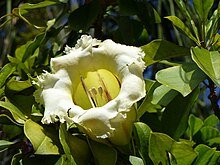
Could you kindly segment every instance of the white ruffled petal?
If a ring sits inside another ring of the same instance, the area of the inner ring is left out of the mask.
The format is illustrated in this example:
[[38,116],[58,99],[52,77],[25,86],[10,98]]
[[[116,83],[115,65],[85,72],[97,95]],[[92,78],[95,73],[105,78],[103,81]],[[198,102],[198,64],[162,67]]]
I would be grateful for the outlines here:
[[[38,77],[38,84],[40,88],[35,93],[35,97],[37,102],[44,104],[45,108],[44,116],[42,122],[46,124],[58,121],[62,122],[66,121],[67,122],[73,121],[77,124],[81,131],[87,134],[94,140],[102,142],[107,138],[112,143],[118,145],[123,145],[128,143],[131,135],[132,127],[133,123],[136,119],[136,111],[134,107],[135,103],[145,96],[145,85],[142,74],[145,68],[143,60],[144,54],[140,48],[118,44],[117,44],[111,40],[106,40],[102,42],[89,36],[82,36],[77,42],[76,46],[74,48],[66,47],[65,51],[66,55],[56,58],[51,58],[51,67],[52,73],[45,73],[41,76]],[[73,96],[78,84],[82,83],[80,77],[88,72],[95,72],[100,69],[104,69],[112,73],[117,79],[121,87],[118,96],[101,107],[96,107],[85,110],[78,105],[74,105]]]

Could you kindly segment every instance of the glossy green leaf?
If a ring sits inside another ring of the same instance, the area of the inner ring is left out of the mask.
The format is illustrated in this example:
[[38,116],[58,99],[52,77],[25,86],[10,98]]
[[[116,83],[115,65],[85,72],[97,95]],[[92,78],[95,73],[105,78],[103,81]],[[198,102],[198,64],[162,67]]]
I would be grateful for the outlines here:
[[14,65],[10,63],[7,64],[3,66],[5,67],[1,68],[0,73],[0,87],[1,89],[4,85],[9,76],[13,73],[16,69]]
[[175,97],[178,93],[177,91],[173,90],[168,87],[164,85],[162,85],[158,87],[154,90],[153,95],[152,104],[158,104],[163,106],[167,106]]
[[179,46],[171,42],[165,40],[157,39],[158,40],[154,40],[148,44],[140,47],[144,51],[145,55],[144,59],[146,66],[150,65],[156,62],[167,59],[175,57],[178,57],[190,55],[189,49],[181,46]]
[[11,103],[9,102],[0,101],[0,107],[2,107],[8,110],[13,114],[14,114],[22,120],[20,121],[24,121],[21,123],[25,123],[23,122],[27,119],[25,115],[15,106]]
[[157,134],[156,132],[151,134],[149,144],[149,156],[153,162],[154,165],[158,165],[160,163],[165,165],[170,163],[169,162],[168,152],[170,152],[173,144],[174,142],[174,140],[167,135],[166,134],[158,133]]
[[85,31],[88,30],[88,29],[97,18],[100,10],[100,8],[98,0],[93,0],[93,1],[78,8],[71,13],[70,14],[68,18],[70,27],[74,30],[77,31],[81,30]]
[[19,60],[16,58],[9,55],[7,55],[8,60],[13,64],[17,65],[16,66],[17,72],[18,70],[18,74],[21,78],[22,76],[23,72],[24,73],[28,74],[29,72],[28,65],[27,67],[27,62],[23,63]]
[[[156,82],[152,84],[152,82],[146,81],[146,84],[148,84],[148,83],[151,84],[147,90],[148,91],[145,98],[144,99],[142,103],[138,108],[137,113],[137,118],[139,118],[146,112],[157,112],[157,107],[159,110],[160,106],[159,105],[155,105],[151,103],[153,94],[153,92],[160,84]],[[147,86],[149,85],[145,85]]]
[[173,24],[181,33],[185,35],[199,45],[198,41],[197,40],[193,35],[190,30],[178,17],[174,16],[166,16],[168,17],[164,17],[170,20]]
[[187,127],[189,115],[191,111],[191,109],[195,101],[198,99],[199,93],[200,92],[198,88],[196,88],[191,94],[186,97],[184,97],[181,95],[180,94],[175,97],[166,107],[164,112],[162,116],[161,122],[162,130],[176,140],[178,140],[184,133]]
[[24,132],[26,136],[30,141],[32,144],[35,151],[35,154],[46,155],[56,155],[60,153],[59,150],[58,146],[56,144],[55,138],[56,139],[55,135],[54,135],[50,133],[41,126],[35,122],[29,119],[29,120],[26,121],[24,125]]
[[202,22],[206,21],[206,20],[208,16],[208,14],[212,6],[213,6],[214,0],[193,0],[194,7],[197,13],[198,14],[201,21]]
[[[215,42],[214,46],[215,50],[220,51],[220,34],[216,33],[214,37],[214,42]],[[220,18],[219,20],[219,27],[220,25]],[[220,9],[219,8],[219,10],[220,10]]]
[[175,142],[173,143],[171,151],[170,151],[174,157],[175,161],[177,165],[191,165],[194,160],[197,156],[196,152],[193,150],[192,143],[190,142],[185,141],[183,142]]
[[220,53],[217,51],[209,51],[203,48],[195,47],[191,49],[191,52],[192,58],[194,61],[206,75],[208,75],[216,85],[220,87],[220,71],[219,73],[220,67]]
[[156,73],[156,80],[162,84],[169,87],[170,88],[180,92],[183,96],[186,96],[192,92],[202,81],[206,79],[206,75],[193,63],[185,63],[185,64],[168,68],[166,69],[160,70],[160,71]]
[[32,54],[33,56],[36,50],[40,45],[45,37],[45,33],[40,33],[42,34],[37,35],[34,40],[27,43],[27,45],[25,45],[25,46],[26,49],[21,51],[24,51],[22,58],[22,60],[20,61],[25,62],[30,56],[31,58]]
[[95,164],[100,165],[115,165],[117,160],[117,153],[115,149],[104,144],[103,144],[90,140],[89,142],[91,149],[93,155],[95,160]]
[[218,35],[218,32],[220,28],[220,4],[219,2],[218,7],[213,13],[211,17],[207,22],[205,25],[205,33],[208,39],[210,39],[216,35]]
[[1,88],[0,89],[0,100],[3,96],[4,98],[5,92],[5,88],[3,87]]
[[22,124],[18,123],[12,119],[12,118],[5,114],[0,114],[0,124],[11,125],[15,124],[13,125],[24,126]]
[[129,160],[132,165],[144,165],[144,163],[142,159],[134,156],[129,156]]
[[29,10],[34,9],[41,8],[53,5],[54,5],[58,2],[52,1],[44,0],[46,1],[40,2],[35,4],[25,3],[18,7],[21,9]]
[[206,141],[209,146],[213,146],[214,144],[214,146],[218,145],[219,147],[220,143],[220,137],[215,137],[213,138],[212,138]]
[[72,155],[73,159],[67,158],[71,160],[71,161],[75,161],[75,164],[87,165],[89,162],[90,153],[88,145],[86,141],[81,139],[74,135],[71,135],[67,130],[65,124],[61,124],[60,126],[59,135],[60,141],[62,145],[64,152],[68,155]]
[[[29,117],[31,113],[32,109],[32,105],[36,102],[35,101],[33,94],[33,88],[29,88],[29,84],[31,86],[33,85],[26,83],[29,81],[25,82],[21,82],[23,81],[17,82],[19,81],[13,81],[13,80],[9,82],[5,91],[6,96],[10,102],[20,110],[22,114]],[[23,92],[24,94],[21,93]],[[13,89],[10,89],[11,88]]]
[[23,81],[19,81],[13,80],[7,83],[7,88],[14,91],[18,92],[28,88],[32,86],[32,82],[31,84],[30,80]]
[[33,65],[36,57],[39,53],[39,47],[41,43],[42,45],[45,38],[45,33],[39,33],[41,34],[37,35],[33,41],[29,41],[25,43],[27,44],[22,45],[16,49],[15,53],[15,57],[9,56],[9,55],[7,56],[10,62],[17,65],[17,69],[21,76],[23,71],[24,72],[28,75],[33,68]]
[[190,14],[188,10],[187,11],[186,3],[182,0],[175,0],[176,4],[177,4],[181,11],[187,19],[189,21],[193,20],[192,19]]
[[219,122],[219,120],[217,116],[213,114],[214,115],[211,115],[204,120],[204,126],[210,126],[215,127]]
[[218,137],[220,137],[220,133],[219,130],[213,127],[208,126],[204,126],[206,127],[201,128],[199,132],[198,133],[197,137],[199,136],[203,142],[206,142],[211,139]]
[[194,19],[193,21],[191,14],[193,14],[188,11],[191,11],[186,9],[188,9],[185,1],[181,0],[175,0],[176,3],[180,9],[182,13],[190,24],[192,28],[192,31],[193,29],[195,35],[197,39],[199,38],[198,29],[196,25],[195,24]]
[[55,165],[77,165],[72,156],[73,155],[64,154],[66,155],[61,155],[60,159],[57,161]]
[[197,152],[198,156],[196,160],[193,164],[194,165],[216,165],[217,161],[220,156],[220,152],[215,150],[217,149],[215,148],[210,148],[207,146],[203,144],[201,144],[197,146],[194,150]]
[[0,140],[0,152],[5,149],[9,147],[11,145],[15,143],[13,142],[12,142],[4,140]]
[[152,131],[151,131],[150,127],[145,124],[140,122],[136,122],[135,124],[134,122],[135,130],[136,130],[135,133],[135,138],[137,145],[139,154],[140,154],[142,159],[144,160],[145,164],[148,164],[152,161],[149,158],[148,154],[149,142],[150,135]]
[[202,128],[203,124],[203,122],[200,118],[196,117],[192,114],[190,114],[188,122],[188,130],[187,130],[189,134],[190,140],[192,140],[194,135]]

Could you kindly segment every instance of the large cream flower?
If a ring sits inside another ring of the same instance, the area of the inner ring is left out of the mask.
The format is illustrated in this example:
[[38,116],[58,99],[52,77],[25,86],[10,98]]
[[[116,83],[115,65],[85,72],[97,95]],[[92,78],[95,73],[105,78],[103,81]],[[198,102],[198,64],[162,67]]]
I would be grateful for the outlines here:
[[142,59],[144,55],[140,48],[118,44],[117,44],[111,40],[100,41],[92,38],[91,36],[83,35],[77,42],[74,48],[66,47],[65,54],[67,55],[51,59],[51,67],[52,73],[45,72],[45,73],[38,77],[38,81],[37,84],[41,87],[35,93],[36,102],[37,101],[45,106],[44,116],[41,123],[47,124],[55,122],[59,120],[61,122],[74,122],[80,130],[88,135],[94,140],[102,142],[106,139],[113,144],[120,145],[124,145],[128,143],[131,135],[133,123],[136,119],[136,112],[135,103],[145,96],[145,85],[142,74],[145,67]]

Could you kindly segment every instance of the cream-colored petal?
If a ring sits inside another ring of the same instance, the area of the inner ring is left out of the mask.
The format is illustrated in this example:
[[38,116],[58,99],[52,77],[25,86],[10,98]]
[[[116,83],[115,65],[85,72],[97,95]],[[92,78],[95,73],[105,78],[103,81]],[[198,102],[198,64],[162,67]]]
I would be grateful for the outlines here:
[[131,135],[133,124],[136,118],[136,112],[134,108],[131,108],[129,112],[124,113],[120,113],[116,111],[112,111],[112,109],[117,109],[119,105],[116,101],[113,101],[106,106],[105,106],[97,108],[93,108],[88,111],[87,111],[80,115],[75,116],[73,119],[74,122],[77,123],[80,129],[87,134],[94,140],[103,142],[103,139],[108,139],[108,142],[111,142],[112,144],[119,145],[125,145],[129,142]]
[[39,91],[39,89],[36,94],[35,92],[35,97],[39,98],[39,94],[42,99],[45,107],[44,118],[43,116],[42,122],[46,124],[52,123],[58,121],[58,120],[62,122],[66,121],[68,119],[68,115],[67,113],[69,109],[74,109],[74,115],[80,114],[84,111],[83,109],[75,105],[74,104],[72,100],[72,88],[71,90],[72,85],[71,81],[69,79],[68,73],[64,70],[60,70],[55,74],[46,73],[40,78],[42,79],[38,82],[43,88],[44,89]]
[[[92,38],[89,36],[82,36],[74,48],[67,47],[65,51],[66,55],[56,58],[51,58],[51,66],[52,74],[46,73],[39,77],[39,81],[37,82],[41,88],[35,94],[37,101],[44,104],[45,108],[44,118],[42,120],[43,123],[49,123],[58,121],[62,122],[67,121],[67,122],[74,121],[84,133],[88,134],[92,139],[103,142],[103,139],[107,138],[112,143],[118,145],[123,145],[128,143],[130,138],[133,123],[136,118],[136,111],[134,107],[135,103],[145,96],[145,85],[142,74],[145,68],[143,60],[144,54],[140,48],[118,44],[117,44],[111,40],[106,40],[102,42]],[[92,108],[85,111],[79,106],[74,104],[73,99],[73,94],[80,82],[80,77],[88,72],[93,72],[100,69],[104,69],[116,76],[121,86],[118,96],[101,107]]]

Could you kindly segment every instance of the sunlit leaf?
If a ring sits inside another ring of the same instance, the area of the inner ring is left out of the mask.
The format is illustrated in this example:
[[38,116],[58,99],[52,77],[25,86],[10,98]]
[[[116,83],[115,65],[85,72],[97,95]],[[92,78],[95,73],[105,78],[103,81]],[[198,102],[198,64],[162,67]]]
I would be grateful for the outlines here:
[[144,165],[144,163],[142,159],[134,156],[129,156],[129,160],[132,165]]
[[217,51],[210,51],[203,48],[195,47],[191,49],[191,52],[192,58],[194,61],[206,75],[210,77],[215,84],[220,87],[220,71],[219,73],[220,67],[220,53]]
[[218,6],[218,7],[213,13],[213,14],[210,19],[209,19],[205,25],[205,34],[206,34],[208,39],[210,39],[216,35],[218,35],[218,31],[220,27],[220,2]]
[[188,10],[187,11],[186,3],[182,0],[175,0],[176,4],[177,4],[181,11],[187,19],[188,21],[192,20],[191,16]]
[[60,159],[57,161],[55,165],[77,165],[72,156],[73,155],[64,154],[66,155],[61,155]]
[[2,124],[11,125],[15,124],[13,125],[24,126],[22,124],[15,122],[12,118],[5,114],[0,114],[0,123]]
[[198,29],[196,25],[195,24],[194,20],[192,18],[191,14],[188,9],[185,1],[181,0],[175,0],[176,3],[187,20],[190,24],[194,33],[195,34],[197,39],[199,38]]
[[196,152],[193,150],[192,143],[190,142],[185,141],[183,142],[175,142],[173,143],[171,151],[170,151],[174,157],[175,161],[177,165],[191,165],[194,160],[197,156]]
[[204,126],[210,126],[215,127],[219,122],[219,120],[217,116],[213,114],[214,115],[211,115],[204,120]]
[[144,51],[145,55],[144,59],[145,63],[147,66],[159,61],[175,57],[178,57],[190,55],[190,52],[188,48],[182,47],[170,42],[165,40],[164,40],[159,39],[155,40],[146,45],[140,47]]
[[218,160],[220,156],[220,152],[215,150],[217,149],[215,148],[210,148],[207,146],[203,144],[199,144],[194,150],[197,152],[198,156],[195,162],[194,161],[194,165],[216,165],[217,161]]
[[198,131],[197,136],[199,139],[200,137],[202,141],[205,142],[206,142],[211,139],[218,137],[220,137],[220,133],[219,130],[213,127],[209,126],[204,126],[206,127],[201,128],[199,132]]
[[192,141],[193,136],[201,129],[203,125],[203,121],[199,118],[194,116],[193,114],[190,114],[188,122],[188,129],[190,138]]
[[12,142],[4,140],[0,140],[0,152],[5,149],[9,147],[11,145],[15,143],[13,142]]
[[220,143],[220,137],[215,137],[213,138],[212,138],[206,141],[209,146],[213,146],[214,144],[214,146],[218,145],[219,147]]
[[157,81],[164,85],[169,87],[170,88],[180,92],[183,96],[187,96],[188,94],[192,92],[192,90],[196,88],[202,81],[206,79],[206,75],[193,63],[186,63],[181,65],[180,65],[161,70],[158,73],[157,71],[156,77]]
[[36,57],[39,53],[39,48],[40,44],[44,44],[41,42],[43,42],[45,35],[45,33],[40,33],[42,34],[37,35],[33,41],[29,41],[17,48],[15,52],[15,57],[13,57],[9,55],[7,56],[10,62],[16,65],[17,65],[17,69],[20,74],[21,76],[23,71],[27,74],[29,74],[32,69],[33,69],[33,65]]
[[24,121],[22,123],[27,120],[26,116],[15,106],[11,103],[9,102],[0,101],[0,107],[2,107],[8,110],[13,114],[17,115],[21,120],[22,121]]
[[14,65],[10,63],[7,64],[3,66],[5,67],[1,68],[0,73],[0,88],[2,88],[5,83],[7,79],[16,69]]
[[19,81],[13,80],[8,83],[7,84],[7,88],[11,90],[16,91],[18,92],[28,88],[32,86],[31,82],[30,81],[30,80],[23,81]]
[[198,41],[197,40],[193,35],[190,30],[178,17],[174,16],[169,16],[165,17],[165,18],[169,19],[178,30],[192,40],[199,45]]
[[27,138],[29,139],[33,146],[35,151],[35,154],[52,155],[56,155],[60,153],[59,150],[58,146],[57,146],[55,141],[53,140],[56,139],[55,135],[54,135],[50,133],[41,126],[30,119],[26,121],[24,125],[24,132]]
[[155,89],[153,93],[153,97],[152,102],[154,104],[158,104],[163,106],[167,106],[175,97],[178,93],[177,91],[173,90],[170,88],[164,85],[161,85]]
[[213,6],[214,0],[193,0],[194,7],[196,11],[200,18],[201,22],[202,22],[206,21],[208,14],[212,6]]
[[57,3],[58,2],[52,1],[45,0],[45,1],[40,2],[35,4],[25,3],[18,7],[21,9],[29,10],[32,9],[41,8],[53,5]]
[[174,142],[174,140],[167,135],[166,134],[158,133],[152,133],[150,137],[149,146],[149,155],[151,159],[152,160],[154,165],[158,165],[160,163],[165,165],[170,163],[169,162],[168,152],[170,152],[173,144]]
[[40,33],[42,34],[37,35],[33,41],[29,41],[27,46],[26,44],[25,46],[27,47],[23,50],[21,51],[24,51],[22,58],[22,60],[20,61],[24,62],[31,56],[32,56],[38,47],[39,47],[45,36],[45,33]]

